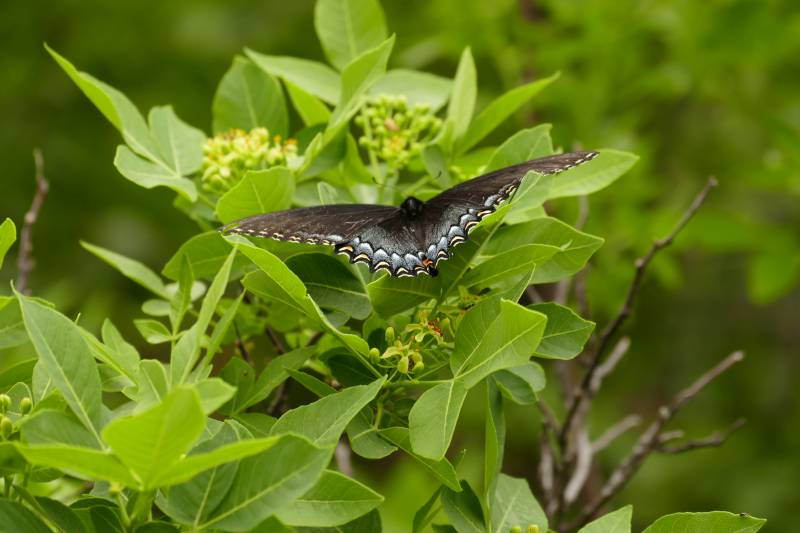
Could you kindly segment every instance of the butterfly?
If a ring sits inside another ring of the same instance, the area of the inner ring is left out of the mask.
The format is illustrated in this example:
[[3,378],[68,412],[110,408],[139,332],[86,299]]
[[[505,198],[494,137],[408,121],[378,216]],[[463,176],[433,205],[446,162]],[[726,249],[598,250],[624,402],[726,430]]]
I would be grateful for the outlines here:
[[484,218],[494,212],[499,204],[509,198],[528,172],[532,171],[546,175],[568,170],[593,159],[599,152],[580,151],[541,158],[498,170],[461,183],[424,202],[410,196],[399,206],[351,204],[317,206],[280,211],[250,217],[235,221],[217,230],[225,234],[244,234],[256,237],[265,237],[282,241],[334,246],[335,253],[348,255],[350,263],[364,263],[369,265],[370,272],[385,270],[395,277],[409,276],[416,277],[421,273],[438,276],[437,263],[451,256],[451,247],[469,240],[469,233]]

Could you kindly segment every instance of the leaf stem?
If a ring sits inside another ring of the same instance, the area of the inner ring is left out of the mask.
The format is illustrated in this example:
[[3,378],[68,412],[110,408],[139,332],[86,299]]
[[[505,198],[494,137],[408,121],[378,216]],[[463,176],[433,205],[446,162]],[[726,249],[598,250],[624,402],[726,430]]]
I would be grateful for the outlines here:
[[[366,114],[366,100],[361,105],[361,115],[364,121],[364,134],[368,141],[368,154],[370,162],[373,168],[373,173],[376,180],[381,179],[377,156],[372,147],[373,137],[371,125]],[[383,184],[381,184],[381,189],[379,195],[379,204],[382,198]]]

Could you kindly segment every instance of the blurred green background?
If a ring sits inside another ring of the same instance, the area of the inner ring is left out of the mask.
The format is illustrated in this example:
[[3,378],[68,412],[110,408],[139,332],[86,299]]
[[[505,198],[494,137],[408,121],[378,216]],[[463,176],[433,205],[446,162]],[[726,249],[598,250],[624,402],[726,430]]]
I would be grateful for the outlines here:
[[[800,288],[800,4],[795,0],[534,0],[382,1],[390,31],[398,35],[390,68],[408,67],[452,77],[462,48],[471,45],[479,69],[479,110],[502,92],[560,70],[563,76],[484,142],[490,146],[523,127],[551,122],[555,144],[569,149],[611,147],[635,152],[643,157],[630,173],[590,199],[591,213],[585,230],[607,240],[591,262],[588,297],[600,328],[618,307],[633,273],[633,260],[647,250],[653,237],[664,235],[712,173],[721,183],[695,221],[652,266],[625,332],[633,338],[632,350],[606,384],[592,411],[593,437],[629,412],[640,413],[647,424],[659,406],[734,349],[746,350],[747,359],[711,385],[669,425],[699,439],[744,415],[749,422],[722,447],[676,456],[652,456],[612,505],[634,504],[634,531],[639,531],[663,514],[682,511],[729,510],[770,519],[764,531],[789,531],[795,523],[800,496]],[[45,41],[77,66],[127,94],[141,110],[170,102],[184,121],[210,132],[210,104],[218,81],[244,46],[273,55],[291,55],[325,61],[313,29],[313,1],[181,0],[125,2],[47,0],[43,2],[4,2],[0,10],[0,144],[0,219],[10,217],[20,226],[35,189],[32,148],[41,147],[51,190],[34,231],[36,266],[29,287],[93,331],[108,315],[147,357],[164,356],[143,342],[131,323],[147,293],[78,246],[80,238],[135,258],[158,270],[184,241],[197,232],[196,226],[171,205],[174,194],[164,189],[145,190],[120,177],[112,163],[119,135],[43,50]],[[381,508],[386,531],[408,531],[413,513],[435,489],[434,479],[397,453],[380,464],[356,461],[357,474],[388,498]],[[504,471],[528,478],[536,493],[538,410],[507,403],[509,431]],[[484,402],[480,393],[469,396],[452,449],[468,448],[463,470],[475,485],[482,476]],[[601,466],[607,472],[629,451],[637,432],[629,433],[600,455]],[[15,245],[0,272],[0,294],[9,294],[8,281],[16,276]],[[0,353],[0,367],[31,355],[29,345]],[[574,199],[551,207],[570,224],[578,212]],[[556,404],[557,387],[550,387],[544,396]]]

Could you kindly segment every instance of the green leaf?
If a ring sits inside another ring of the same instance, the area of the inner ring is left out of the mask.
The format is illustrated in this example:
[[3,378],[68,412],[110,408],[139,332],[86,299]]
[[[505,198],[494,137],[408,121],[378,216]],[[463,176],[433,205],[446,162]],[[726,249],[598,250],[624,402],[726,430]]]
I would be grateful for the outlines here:
[[205,369],[210,361],[211,357],[216,354],[222,341],[224,336],[233,320],[246,293],[242,292],[217,323],[213,330],[209,343],[209,347],[206,352],[204,359],[199,368]]
[[594,323],[583,319],[570,309],[554,303],[544,303],[527,306],[529,308],[547,316],[547,322],[542,339],[536,351],[538,356],[556,359],[569,360],[579,355],[595,326]]
[[505,224],[517,224],[540,218],[546,217],[547,215],[542,206],[546,200],[557,174],[550,174],[541,177],[533,186],[529,192],[518,202],[514,204],[509,213],[504,219]]
[[548,156],[553,154],[552,141],[550,137],[550,131],[552,127],[550,124],[543,124],[533,128],[522,130],[508,139],[495,151],[485,169],[484,174],[513,165]]
[[128,469],[114,457],[103,451],[75,446],[56,445],[52,446],[24,446],[17,443],[15,445],[20,453],[32,464],[56,468],[81,479],[94,480],[102,480],[119,483],[124,486],[131,487],[138,487],[138,481],[133,477]]
[[246,55],[259,67],[279,77],[306,92],[319,98],[325,102],[334,105],[339,102],[341,87],[341,78],[339,73],[322,63],[289,56],[270,56],[258,53],[245,47]]
[[[631,527],[632,506],[629,505],[611,513],[607,514],[583,527],[578,533],[630,533]],[[712,533],[712,529],[702,527],[698,529],[693,528],[685,531],[702,531],[705,533]],[[672,533],[678,533],[679,530],[675,528],[669,528],[665,531]],[[704,524],[713,528],[715,524],[713,520]],[[742,528],[727,530],[733,532],[741,532]],[[732,517],[735,515],[728,515]]]
[[208,416],[215,412],[234,396],[236,389],[228,384],[220,378],[210,378],[195,383],[191,387],[197,394],[200,401],[203,413]]
[[25,474],[29,466],[25,459],[18,450],[14,442],[6,441],[0,443],[0,476],[7,477],[12,477],[17,474]]
[[442,495],[442,507],[448,518],[459,533],[486,533],[486,529],[481,504],[477,496],[470,486],[465,480],[461,480],[462,491],[456,492],[451,489],[445,489]]
[[102,328],[102,333],[103,341],[114,364],[113,366],[127,375],[130,378],[134,380],[140,359],[139,354],[135,347],[124,340],[124,339],[112,322],[107,318],[104,322]]
[[323,527],[319,528],[299,527],[295,529],[299,533],[382,533],[382,526],[380,514],[376,509],[344,525],[335,527]]
[[292,526],[320,527],[341,526],[367,513],[379,505],[384,499],[381,495],[376,493],[364,485],[338,472],[324,471],[315,485],[306,493],[291,503],[281,508],[275,515],[282,523]]
[[603,149],[595,159],[579,167],[571,169],[560,175],[552,187],[549,198],[555,198],[590,194],[606,187],[628,171],[640,157],[631,153],[608,149]]
[[[503,408],[503,398],[498,385],[494,377],[490,375],[486,377],[487,389],[487,400],[486,425],[484,475],[485,501],[490,503],[494,498],[498,487],[500,472],[503,462],[506,433],[506,426]],[[492,527],[493,532],[502,530]]]
[[150,319],[134,319],[134,324],[146,341],[151,344],[158,344],[172,341],[173,337],[167,328],[160,322]]
[[252,216],[288,209],[291,205],[295,190],[294,176],[291,171],[284,167],[274,167],[268,170],[258,171],[248,171],[240,182],[219,199],[216,212],[219,219],[224,224]]
[[544,372],[539,364],[529,361],[524,364],[513,368],[498,370],[492,374],[496,381],[502,395],[518,404],[527,405],[534,403],[538,400],[536,393],[544,388],[546,382]]
[[[2,530],[11,533],[52,533],[51,529],[34,514],[20,503],[8,500],[0,500],[0,522]],[[14,529],[6,528],[12,525]]]
[[248,531],[282,507],[298,498],[313,486],[330,459],[332,450],[317,448],[304,439],[293,436],[285,436],[273,447],[256,455],[242,460],[230,489],[209,518],[199,525],[197,529],[215,529],[240,532]]
[[98,369],[101,379],[101,387],[103,392],[120,392],[127,387],[136,385],[131,379],[114,367],[103,364],[99,364]]
[[24,383],[16,383],[7,393],[11,401],[11,403],[5,415],[15,424],[20,420],[22,416],[20,407],[23,399],[27,398],[32,401],[32,395],[28,386]]
[[220,372],[219,376],[237,390],[231,400],[224,405],[220,410],[221,414],[233,415],[244,409],[247,405],[246,404],[251,395],[251,391],[255,380],[255,371],[251,366],[241,359],[237,357],[233,357]]
[[477,73],[470,47],[466,47],[461,56],[456,72],[452,91],[447,111],[447,117],[455,120],[454,139],[458,140],[462,139],[468,131],[473,115],[477,93]]
[[16,227],[11,219],[7,218],[0,226],[0,268],[2,268],[4,258],[7,252],[16,240]]
[[389,71],[368,90],[367,96],[377,96],[382,94],[391,95],[403,95],[406,99],[408,106],[412,108],[416,104],[428,104],[431,108],[429,113],[436,114],[446,103],[452,90],[454,80],[424,72],[405,69],[395,69]]
[[547,283],[554,282],[574,274],[583,268],[590,257],[604,243],[603,239],[581,232],[554,218],[546,217],[500,228],[482,252],[482,257],[490,257],[508,250],[535,243],[556,246],[561,250],[534,272],[532,283]]
[[95,437],[98,442],[102,442],[98,433],[102,425],[102,412],[101,383],[97,368],[83,335],[75,324],[62,314],[16,293],[18,298],[28,333],[39,357],[57,389],[84,425]]
[[455,491],[460,491],[461,489],[454,467],[447,459],[443,458],[439,460],[435,460],[424,457],[413,451],[409,429],[400,427],[393,427],[377,431],[379,435],[400,448],[416,459],[420,464],[446,486]]
[[[326,142],[333,139],[341,130],[358,110],[361,104],[362,97],[371,86],[385,74],[387,62],[396,38],[393,36],[375,48],[364,52],[347,65],[342,72],[342,88],[339,101],[331,116],[325,135]],[[351,1],[349,0],[324,0],[328,1]]]
[[[39,509],[51,522],[57,526],[59,530],[65,533],[87,533],[87,529],[81,520],[75,512],[61,502],[52,499],[36,496],[34,501]],[[19,488],[15,486],[15,491]],[[28,495],[32,499],[35,497]]]
[[19,382],[27,382],[32,378],[35,367],[39,361],[38,359],[30,359],[30,360],[19,362],[7,368],[2,372],[0,372],[0,392],[4,392]]
[[501,253],[482,263],[469,271],[462,279],[460,283],[467,287],[481,286],[487,287],[504,280],[540,267],[561,251],[557,247],[541,244],[531,244]]
[[43,363],[39,360],[32,360],[36,361],[31,378],[34,403],[35,408],[38,407],[39,402],[55,391],[54,385],[45,368]]
[[138,385],[136,397],[137,406],[133,413],[140,413],[152,406],[162,402],[168,394],[169,390],[169,380],[164,365],[157,360],[147,359],[141,361],[138,368],[136,381]]
[[421,533],[430,523],[442,507],[438,504],[440,500],[440,496],[445,487],[441,484],[429,499],[414,515],[412,526],[412,533]]
[[187,176],[197,171],[202,167],[203,153],[203,144],[207,138],[204,132],[187,124],[179,119],[171,106],[164,106],[151,108],[148,118],[152,135],[165,163],[174,170],[178,176]]
[[[540,531],[548,531],[548,521],[545,513],[533,495],[526,480],[514,478],[500,473],[497,484],[497,489],[493,497],[488,500],[491,519],[491,531],[496,532],[505,532],[517,525],[525,529],[532,525],[538,526]],[[597,533],[612,533],[612,530],[597,530]]]
[[365,319],[372,313],[367,289],[359,277],[354,274],[352,270],[330,255],[319,253],[303,253],[294,255],[286,260],[286,265],[303,283],[307,288],[309,296],[321,307],[337,309],[350,315],[359,320]]
[[534,352],[540,341],[547,321],[546,316],[508,301],[494,297],[480,302],[468,312],[458,329],[455,341],[455,349],[450,362],[455,379],[464,380],[465,388],[471,388],[486,376],[499,369],[518,366],[526,362]]
[[441,147],[437,144],[428,144],[422,147],[420,154],[424,165],[427,172],[442,189],[447,189],[452,186],[452,182],[449,170],[449,166],[445,155]]
[[[231,246],[218,231],[211,231],[194,236],[180,247],[177,253],[171,258],[162,271],[162,275],[170,279],[178,280],[180,275],[181,258],[184,254],[189,261],[195,279],[207,278],[217,274],[231,253]],[[235,269],[249,265],[250,261],[245,257],[237,255],[231,268]]]
[[414,453],[433,460],[441,460],[447,450],[452,439],[456,423],[467,392],[462,381],[451,381],[436,386],[423,393],[412,408],[409,417],[409,425],[411,442]]
[[[665,516],[659,519],[649,527],[645,529],[643,533],[691,533],[695,532],[712,533],[754,533],[761,529],[767,520],[746,516],[738,515],[720,511],[703,513],[678,513]],[[585,533],[594,533],[598,530],[587,530],[591,525],[599,521],[599,520],[580,530]],[[629,531],[629,525],[627,529],[614,530],[613,533]],[[619,513],[631,507],[626,507],[616,513]],[[612,531],[611,529],[606,529],[603,533]]]
[[169,300],[170,298],[163,282],[157,274],[141,263],[106,249],[88,243],[84,241],[80,241],[81,246],[109,264],[125,276],[141,285],[160,297]]
[[377,0],[319,0],[316,4],[314,16],[314,24],[316,32],[326,56],[331,64],[341,71],[360,55],[379,46],[387,37],[388,32],[383,11]]
[[181,263],[181,270],[178,288],[173,295],[170,301],[170,309],[169,318],[172,325],[172,335],[176,336],[180,329],[184,316],[191,304],[191,290],[193,283],[193,275],[187,259],[183,255]]
[[356,359],[346,353],[340,353],[324,360],[325,364],[329,367],[334,378],[344,387],[349,387],[369,384],[374,380],[374,376]]
[[557,73],[549,77],[514,89],[500,96],[478,115],[467,131],[456,150],[457,154],[464,153],[480,141],[520,107],[548,85],[559,77],[561,73]]
[[397,448],[388,444],[387,442],[378,437],[377,429],[372,426],[371,421],[372,410],[368,408],[370,415],[369,420],[364,414],[364,409],[359,415],[355,416],[347,426],[347,433],[352,450],[357,454],[363,457],[371,459],[379,459],[387,456],[394,452]]
[[96,531],[106,533],[126,533],[126,529],[123,525],[117,511],[111,508],[103,506],[96,506],[89,508],[89,513],[93,527]]
[[380,317],[385,318],[395,315],[429,300],[438,298],[441,292],[441,280],[427,275],[422,275],[417,278],[400,278],[384,275],[367,286],[372,307]]
[[101,450],[102,448],[92,435],[80,422],[76,417],[71,414],[47,409],[35,413],[23,422],[21,429],[28,443],[33,446],[56,445],[66,445]]
[[162,165],[152,163],[138,156],[126,146],[120,145],[117,149],[114,164],[118,170],[125,178],[142,187],[150,189],[159,186],[165,186],[174,190],[191,202],[197,201],[197,191],[194,182],[177,174],[172,170]]
[[158,487],[157,480],[164,470],[172,466],[200,434],[204,426],[205,417],[196,394],[189,390],[177,390],[170,395],[160,404],[144,412],[129,418],[116,420],[107,426],[103,432],[104,439],[123,463],[136,473],[142,490],[150,490]]
[[136,107],[124,94],[89,75],[83,72],[79,72],[70,62],[51,49],[45,44],[45,48],[68,75],[101,112],[121,133],[125,141],[132,150],[169,170],[166,164],[162,161],[154,140],[144,119]]
[[295,109],[300,116],[306,126],[311,126],[317,124],[326,124],[330,118],[331,112],[327,106],[310,93],[304,90],[285,79],[283,80],[290,98]]
[[248,407],[262,401],[268,397],[273,390],[286,380],[289,376],[286,369],[297,370],[312,356],[316,348],[313,346],[298,349],[277,357],[270,362],[261,374],[258,379],[252,387],[250,392],[244,400],[244,407]]
[[[12,297],[0,297],[0,349],[4,349],[22,344],[28,341],[29,337],[25,326],[18,300]],[[0,388],[6,388],[12,385],[19,380],[15,380],[10,383],[0,380]]]
[[348,423],[376,396],[386,379],[382,377],[369,385],[349,388],[336,394],[322,398],[311,404],[293,409],[283,415],[273,427],[269,435],[274,436],[290,433],[306,437],[314,444],[322,447],[335,445]]
[[181,533],[178,527],[174,525],[169,524],[165,522],[157,521],[151,521],[140,526],[136,528],[135,533]]
[[247,59],[236,56],[231,67],[222,78],[215,94],[212,106],[214,133],[225,132],[231,129],[241,129],[248,132],[255,128],[262,127],[266,128],[271,136],[279,135],[285,138],[288,134],[288,112],[282,90],[276,78]]

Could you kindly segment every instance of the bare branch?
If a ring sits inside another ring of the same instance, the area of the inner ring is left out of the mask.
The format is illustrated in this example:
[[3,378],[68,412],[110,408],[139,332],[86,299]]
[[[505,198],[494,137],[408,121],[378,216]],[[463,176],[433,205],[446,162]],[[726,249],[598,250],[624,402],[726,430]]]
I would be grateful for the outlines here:
[[576,501],[588,477],[591,470],[593,453],[593,447],[589,440],[588,433],[584,427],[577,431],[576,440],[576,465],[572,476],[566,486],[563,493],[563,498],[564,502],[567,506]]
[[275,332],[271,327],[272,326],[267,325],[265,330],[273,344],[277,353],[280,355],[287,353],[277,336]]
[[547,435],[543,431],[539,438],[541,455],[538,467],[538,476],[544,495],[544,506],[549,518],[552,518],[555,509],[552,502],[558,500],[554,498],[554,458]]
[[21,293],[26,293],[29,276],[35,266],[35,261],[29,258],[33,248],[32,241],[32,234],[33,226],[37,220],[44,198],[49,190],[49,184],[44,175],[44,169],[43,158],[40,150],[37,147],[33,152],[35,161],[37,189],[30,210],[25,214],[24,223],[21,233],[19,256],[17,261],[18,271],[18,278],[16,282],[16,289]]
[[526,294],[533,303],[536,304],[544,303],[544,300],[535,288],[530,284],[525,290]]
[[574,226],[578,231],[582,231],[590,212],[588,199],[588,195],[582,195],[578,197],[579,203],[579,213],[578,217]]
[[631,342],[629,337],[623,337],[617,344],[609,356],[603,364],[597,367],[593,377],[590,383],[589,392],[590,395],[595,395],[598,391],[604,378],[613,371],[616,366],[629,349]]
[[670,447],[663,446],[664,441],[663,434],[656,447],[656,451],[667,454],[675,454],[693,450],[698,448],[722,445],[728,437],[746,423],[746,420],[743,418],[738,420],[727,429],[724,433],[714,432],[714,434],[704,439],[690,441],[683,444]]
[[353,477],[353,472],[351,458],[351,449],[345,437],[341,437],[334,451],[334,457],[337,463],[340,473],[351,478]]
[[536,404],[539,409],[543,413],[544,417],[543,421],[544,425],[554,432],[555,435],[559,435],[560,427],[555,416],[550,408],[546,405],[541,398]]
[[315,333],[314,333],[306,344],[305,347],[309,347],[317,344],[317,343],[324,334],[324,332],[317,332]]
[[234,321],[234,328],[236,335],[235,346],[240,352],[244,360],[251,366],[253,366],[253,362],[248,351],[241,338],[240,333],[238,327]]
[[662,433],[659,437],[659,443],[662,444],[671,440],[679,439],[684,437],[685,435],[684,431],[680,430],[675,430],[671,431]]
[[642,421],[640,416],[636,415],[628,415],[619,422],[607,429],[603,435],[591,444],[593,455],[604,449],[609,445],[617,438],[628,430],[640,425]]

